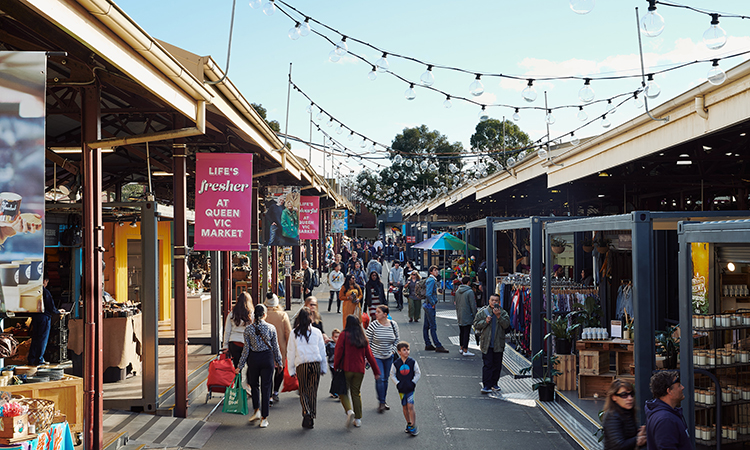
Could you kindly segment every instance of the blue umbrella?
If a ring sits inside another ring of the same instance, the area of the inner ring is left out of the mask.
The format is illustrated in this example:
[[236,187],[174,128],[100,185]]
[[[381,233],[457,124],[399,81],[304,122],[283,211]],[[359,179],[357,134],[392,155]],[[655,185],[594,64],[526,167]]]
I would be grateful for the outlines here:
[[[459,239],[447,232],[443,232],[412,246],[414,248],[425,250],[478,250],[478,248]],[[445,301],[445,292],[447,288],[447,280],[444,280],[443,293],[443,298]]]

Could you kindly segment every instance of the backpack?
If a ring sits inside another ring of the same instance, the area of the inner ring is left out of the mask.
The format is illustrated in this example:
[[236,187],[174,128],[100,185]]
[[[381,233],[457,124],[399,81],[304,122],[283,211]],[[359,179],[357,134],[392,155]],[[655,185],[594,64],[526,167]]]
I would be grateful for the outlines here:
[[426,278],[422,278],[424,279],[419,280],[416,285],[415,288],[415,295],[416,295],[418,299],[422,300],[426,299]]
[[311,278],[311,282],[314,288],[315,287],[319,287],[320,285],[320,280],[318,275],[316,271],[312,271]]

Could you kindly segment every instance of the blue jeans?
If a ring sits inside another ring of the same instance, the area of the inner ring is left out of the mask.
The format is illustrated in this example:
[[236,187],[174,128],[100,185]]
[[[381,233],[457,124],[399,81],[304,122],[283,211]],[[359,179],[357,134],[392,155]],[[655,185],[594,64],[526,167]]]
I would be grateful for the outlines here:
[[428,308],[423,305],[424,314],[423,333],[425,344],[427,346],[431,345],[430,336],[431,333],[433,343],[437,347],[442,347],[442,345],[438,339],[437,335],[436,326],[436,311],[433,307]]
[[387,390],[388,386],[388,381],[393,361],[393,356],[384,359],[376,358],[377,363],[379,369],[381,373],[380,377],[376,379],[376,392],[378,399],[379,403],[386,403]]

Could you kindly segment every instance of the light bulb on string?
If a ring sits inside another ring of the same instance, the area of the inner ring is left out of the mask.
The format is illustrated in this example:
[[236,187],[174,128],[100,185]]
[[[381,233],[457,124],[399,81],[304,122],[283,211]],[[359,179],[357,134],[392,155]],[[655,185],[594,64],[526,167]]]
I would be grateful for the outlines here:
[[644,104],[642,99],[638,97],[638,92],[634,92],[634,104],[637,109],[640,109],[644,107]]
[[718,59],[714,59],[712,64],[712,68],[708,71],[707,76],[707,80],[713,85],[719,85],[723,83],[727,78],[726,74],[719,66]]
[[296,22],[295,26],[289,30],[288,35],[289,38],[294,41],[299,39],[301,35],[300,32],[300,23]]
[[420,169],[423,171],[427,171],[429,166],[428,162],[425,160],[423,160],[419,165]]
[[333,126],[334,121],[332,117],[331,117],[329,121],[328,120],[327,125],[329,128]]
[[372,152],[373,154],[376,150],[375,143],[373,142],[371,142],[369,148],[368,146],[368,151]]
[[352,131],[349,136],[348,139],[349,141],[353,141],[354,139],[354,135],[353,131]]
[[476,77],[474,81],[470,84],[469,89],[471,95],[475,96],[479,96],[483,94],[484,92],[484,87],[481,81],[481,74],[476,74]]
[[363,138],[362,142],[360,144],[360,148],[365,148],[367,144],[367,143],[366,139]]
[[654,99],[658,97],[661,91],[660,86],[653,79],[654,74],[647,74],[647,83],[645,89],[645,95],[650,99]]
[[440,180],[438,176],[435,176],[433,180],[435,182],[433,183],[439,184]]
[[490,118],[485,109],[485,105],[482,105],[481,109],[478,115],[479,120],[483,122],[489,119]]
[[578,95],[580,100],[584,103],[589,103],[593,101],[595,97],[595,93],[593,89],[590,85],[590,78],[584,79],[584,84],[579,91]]
[[452,104],[450,96],[448,95],[444,101],[443,104],[444,108],[449,109],[452,107]]
[[400,176],[399,172],[398,171],[394,171],[393,173],[393,177],[394,179],[398,179]]
[[545,118],[546,123],[551,125],[555,123],[555,117],[554,117],[551,109],[548,109]]
[[344,56],[348,51],[348,46],[346,42],[347,37],[343,35],[341,41],[336,44],[335,50],[336,54],[340,56]]
[[421,75],[420,80],[423,85],[427,86],[431,86],[435,82],[435,78],[432,72],[433,65],[428,65],[426,71]]
[[306,109],[306,111],[308,114],[312,114],[313,108],[313,103],[310,103]]
[[401,164],[403,161],[403,157],[399,154],[397,154],[394,158],[393,160],[394,164]]
[[437,172],[438,170],[438,165],[434,162],[430,164],[429,169],[432,172]]
[[387,58],[387,53],[383,53],[381,57],[377,60],[375,65],[376,65],[378,72],[384,73],[384,72],[388,71],[389,67],[389,64]]
[[614,114],[616,110],[615,106],[612,102],[612,99],[608,99],[607,102],[606,110],[607,114]]
[[304,21],[301,25],[299,31],[300,35],[303,37],[307,36],[311,33],[311,28],[309,22],[309,17],[306,17]]
[[570,0],[570,7],[572,11],[578,14],[582,15],[587,14],[593,10],[595,5],[595,0]]
[[658,37],[663,31],[665,26],[664,19],[656,10],[656,0],[648,0],[649,4],[648,11],[640,20],[640,28],[642,33],[649,37]]
[[715,13],[711,14],[712,19],[710,23],[710,27],[703,33],[703,43],[711,50],[717,50],[723,47],[727,41],[727,37],[726,33],[719,25],[719,14]]
[[336,134],[337,134],[341,135],[343,132],[343,125],[341,124],[340,123],[336,129]]
[[409,88],[405,91],[404,95],[407,100],[414,100],[416,97],[416,93],[414,89],[414,85],[415,84],[411,83]]
[[405,165],[409,168],[411,168],[414,164],[414,163],[412,159],[408,159],[405,161]]
[[321,122],[324,116],[322,109],[321,111],[320,109],[316,116],[316,119]]
[[276,10],[276,6],[274,0],[269,0],[263,7],[263,12],[268,16],[270,16],[274,14]]
[[250,0],[249,2],[249,6],[254,9],[258,9],[261,6],[262,2],[261,0]]
[[515,157],[511,156],[506,160],[506,163],[508,167],[512,167],[516,164],[516,160]]
[[537,92],[536,90],[533,86],[533,79],[528,79],[528,83],[526,88],[522,91],[522,98],[528,102],[533,102],[536,100],[537,96]]
[[337,53],[335,48],[329,52],[328,58],[330,62],[334,63],[338,62],[341,58],[341,56]]
[[513,121],[518,122],[520,119],[519,108],[515,108],[515,111],[512,116]]
[[369,80],[371,81],[375,81],[377,78],[377,73],[375,65],[374,67],[373,65],[371,71],[367,74]]
[[582,122],[587,120],[588,119],[588,115],[587,114],[584,110],[582,106],[579,106],[579,111],[576,116],[578,120]]
[[571,132],[571,139],[570,143],[574,146],[577,146],[580,142],[580,141],[574,134],[574,132]]
[[542,147],[538,150],[537,155],[540,159],[544,160],[548,158],[547,157],[548,153],[546,149]]
[[602,127],[606,129],[610,127],[611,126],[611,122],[610,122],[605,113],[605,115],[602,116],[602,121],[601,123]]

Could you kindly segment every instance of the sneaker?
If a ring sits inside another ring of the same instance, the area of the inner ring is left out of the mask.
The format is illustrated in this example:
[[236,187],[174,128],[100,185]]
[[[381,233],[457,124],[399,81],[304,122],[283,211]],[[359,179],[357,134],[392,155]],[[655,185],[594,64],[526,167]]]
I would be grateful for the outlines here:
[[490,388],[486,388],[484,387],[480,389],[481,394],[488,394],[493,392],[494,391]]
[[259,426],[261,428],[267,428],[269,424],[268,420],[264,418],[263,418]]
[[405,431],[405,433],[409,434],[411,432],[412,426],[411,424],[407,423],[406,427],[404,431]]
[[414,424],[411,428],[410,433],[411,436],[417,436],[418,434],[418,430],[416,426]]
[[467,351],[463,352],[462,351],[462,356],[468,357],[473,356],[475,356],[475,354],[471,352]]
[[349,428],[352,424],[352,423],[355,419],[355,413],[351,410],[347,411],[346,427]]
[[385,405],[384,403],[380,403],[378,409],[378,413],[382,413],[381,414],[385,411]]
[[491,389],[493,392],[497,392],[501,391],[501,388],[499,386],[495,385],[491,387]]
[[441,346],[439,347],[438,347],[434,350],[438,353],[449,353],[449,350]]
[[274,392],[272,396],[272,399],[274,403],[278,403],[280,400],[278,394],[278,392]]
[[261,415],[260,410],[255,410],[254,414],[249,418],[249,422],[253,422],[261,419]]
[[355,419],[353,423],[354,427],[361,427],[361,419]]
[[425,346],[425,351],[432,351],[436,350],[436,347],[430,344]]
[[390,410],[391,409],[389,405],[386,403],[382,404],[384,405],[384,409],[386,410]]
[[409,321],[410,323],[414,321],[414,320],[410,318]]

